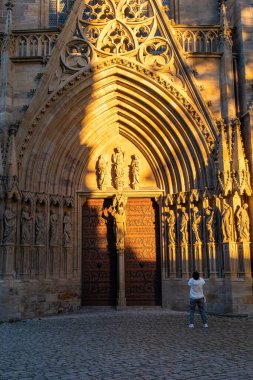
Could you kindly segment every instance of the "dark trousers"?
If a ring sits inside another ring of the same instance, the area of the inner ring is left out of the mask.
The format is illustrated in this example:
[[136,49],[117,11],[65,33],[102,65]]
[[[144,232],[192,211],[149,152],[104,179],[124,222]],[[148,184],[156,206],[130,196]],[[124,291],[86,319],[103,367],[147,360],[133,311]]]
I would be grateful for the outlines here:
[[189,322],[190,324],[194,324],[194,317],[196,306],[197,304],[199,312],[201,316],[202,322],[203,324],[207,324],[207,319],[205,311],[205,307],[204,298],[196,299],[192,299],[191,297],[190,302],[190,309]]

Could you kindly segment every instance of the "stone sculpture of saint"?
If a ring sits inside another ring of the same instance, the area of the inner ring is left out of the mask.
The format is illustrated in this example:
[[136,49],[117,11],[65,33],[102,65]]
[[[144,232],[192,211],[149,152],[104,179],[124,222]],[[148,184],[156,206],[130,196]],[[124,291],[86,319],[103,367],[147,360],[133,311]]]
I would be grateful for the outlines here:
[[127,198],[122,195],[118,197],[113,198],[115,199],[114,200],[111,213],[114,219],[114,232],[116,239],[116,249],[119,250],[123,250],[125,247],[126,222],[126,204]]
[[36,211],[35,220],[35,244],[38,245],[43,245],[45,242],[45,218],[44,214],[41,210],[37,209]]
[[71,217],[69,212],[66,212],[63,219],[63,243],[65,246],[71,244],[72,236],[72,224]]
[[182,207],[181,212],[182,210],[181,221],[180,229],[181,235],[181,243],[183,244],[187,244],[188,242],[188,227],[189,217],[186,211],[186,208],[184,207]]
[[21,213],[21,243],[24,244],[29,244],[31,243],[32,231],[32,222],[33,218],[29,211],[29,210],[28,206],[24,206],[24,207]]
[[200,233],[199,229],[201,221],[201,216],[197,207],[194,207],[193,210],[193,212],[192,227],[193,235],[195,243],[199,243],[201,242]]
[[104,155],[100,155],[98,159],[96,167],[97,167],[97,176],[98,188],[101,190],[106,190],[107,180],[108,170],[107,163],[105,159]]
[[140,181],[140,161],[138,155],[137,156],[136,154],[132,156],[132,161],[130,167],[130,173],[132,182],[131,184],[133,188],[134,189],[138,189]]
[[238,241],[245,241],[249,242],[250,240],[250,222],[248,213],[247,208],[248,210],[248,204],[244,203],[242,207],[240,207],[236,214],[236,222],[238,237]]
[[208,208],[207,208],[205,212],[206,214],[206,222],[207,236],[207,240],[210,244],[211,243],[215,241],[214,232],[214,212],[210,207]]
[[225,200],[223,204],[222,222],[222,226],[223,242],[228,242],[233,240],[233,221],[232,208]]
[[176,244],[175,243],[175,227],[176,219],[175,214],[173,210],[170,210],[169,213],[169,217],[167,219],[168,237],[168,243],[172,245]]
[[16,215],[13,211],[10,205],[7,205],[3,216],[3,243],[6,244],[14,244],[16,239],[16,223],[17,223],[16,219]]
[[112,156],[112,159],[113,175],[116,189],[121,188],[124,186],[124,154],[121,148],[120,147],[116,147],[118,148],[115,148],[114,153]]
[[49,232],[50,240],[50,244],[57,244],[58,240],[58,216],[55,211],[52,211],[50,215],[50,225]]

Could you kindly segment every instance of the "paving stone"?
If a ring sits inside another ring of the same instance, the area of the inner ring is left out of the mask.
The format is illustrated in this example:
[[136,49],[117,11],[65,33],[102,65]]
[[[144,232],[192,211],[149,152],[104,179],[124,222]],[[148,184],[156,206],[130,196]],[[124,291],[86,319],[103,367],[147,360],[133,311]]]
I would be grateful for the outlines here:
[[188,330],[188,313],[174,313],[161,309],[127,310],[120,313],[114,310],[104,311],[85,312],[31,320],[14,324],[3,323],[0,327],[0,380],[149,380],[191,380],[195,378],[196,372],[200,380],[252,380],[253,366],[252,358],[253,352],[253,319],[243,319],[209,316],[209,330],[204,330],[201,326],[200,319],[196,315],[195,328]]

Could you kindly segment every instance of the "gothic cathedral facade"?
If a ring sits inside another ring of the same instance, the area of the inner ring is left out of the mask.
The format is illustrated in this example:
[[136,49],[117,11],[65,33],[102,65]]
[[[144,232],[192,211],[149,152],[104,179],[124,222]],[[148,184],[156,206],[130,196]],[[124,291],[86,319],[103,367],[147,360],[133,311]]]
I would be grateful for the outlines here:
[[207,309],[210,313],[253,314],[252,270],[253,208],[252,186],[253,170],[253,0],[23,0],[0,0],[1,88],[0,117],[0,321],[46,315],[76,310],[83,306],[114,306],[119,309],[132,306],[159,306],[176,310],[187,310],[188,300],[187,280],[196,269],[206,280]]

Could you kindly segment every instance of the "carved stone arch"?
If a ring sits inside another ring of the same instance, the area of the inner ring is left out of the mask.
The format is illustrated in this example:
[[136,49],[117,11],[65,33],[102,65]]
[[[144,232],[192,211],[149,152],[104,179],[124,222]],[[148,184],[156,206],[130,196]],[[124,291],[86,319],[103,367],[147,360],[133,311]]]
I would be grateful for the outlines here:
[[85,74],[85,80],[81,72],[71,77],[71,81],[60,90],[52,94],[51,98],[43,108],[43,112],[35,116],[36,122],[32,124],[34,129],[28,131],[29,138],[25,140],[28,148],[21,142],[20,146],[29,150],[24,154],[25,150],[20,151],[21,164],[20,169],[20,179],[23,186],[37,192],[45,192],[53,194],[66,194],[71,195],[81,186],[85,164],[99,142],[108,137],[108,132],[113,124],[118,128],[119,135],[130,141],[148,157],[155,177],[156,187],[165,189],[167,193],[175,193],[179,191],[188,191],[192,188],[203,188],[207,186],[212,186],[214,175],[214,164],[210,158],[211,145],[208,143],[207,134],[213,142],[216,132],[214,126],[206,121],[186,93],[170,82],[142,67],[127,61],[113,59],[110,65],[99,66],[92,72]]
[[184,51],[189,52],[193,52],[194,50],[194,34],[190,31],[185,31],[183,34],[182,38],[183,40],[183,47]]

